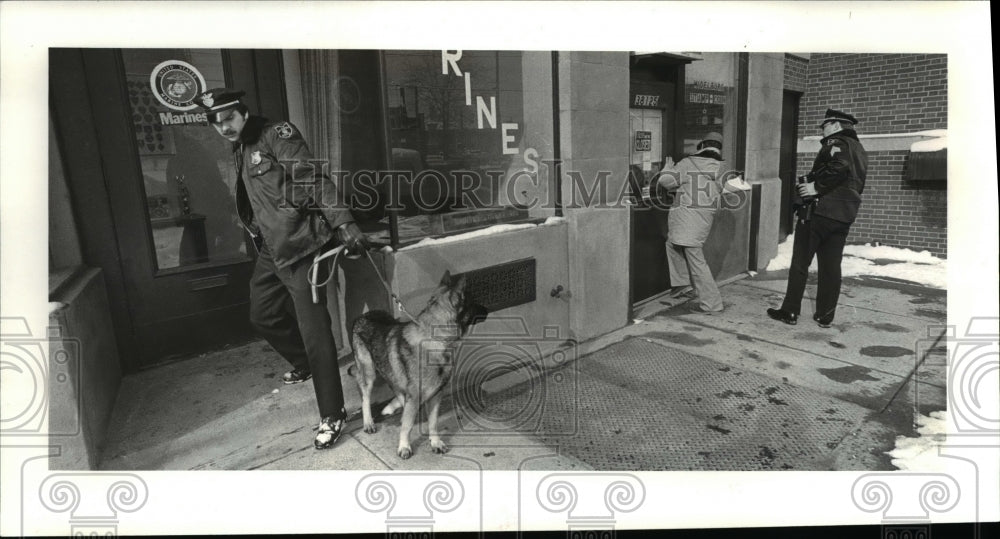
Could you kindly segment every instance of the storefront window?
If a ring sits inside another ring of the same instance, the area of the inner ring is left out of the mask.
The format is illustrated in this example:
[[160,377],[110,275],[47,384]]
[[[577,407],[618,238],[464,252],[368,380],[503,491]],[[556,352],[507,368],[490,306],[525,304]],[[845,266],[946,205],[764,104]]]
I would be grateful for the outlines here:
[[412,173],[412,183],[404,181],[398,193],[400,242],[433,235],[441,235],[492,224],[514,222],[552,215],[554,209],[548,198],[551,191],[544,159],[551,159],[551,58],[549,54],[512,51],[385,51],[385,60],[392,169]]
[[706,52],[701,55],[702,59],[693,61],[685,69],[684,130],[684,154],[696,153],[697,144],[710,132],[721,133],[724,141],[723,158],[732,165],[736,139],[738,71],[737,57],[736,53],[720,53]]
[[157,264],[159,270],[212,262],[240,261],[247,259],[244,235],[236,215],[234,197],[236,178],[230,144],[209,127],[206,118],[191,101],[194,95],[206,89],[226,86],[221,50],[165,49],[130,49],[122,51],[139,162],[142,170],[146,206],[154,244]]
[[[496,224],[542,219],[555,214],[547,162],[553,160],[551,54],[547,52],[488,51],[400,51],[302,50],[295,55],[292,76],[301,88],[303,130],[318,158],[329,160],[332,170],[345,172],[339,179],[349,198],[363,184],[377,183],[378,200],[354,211],[363,228],[376,241],[391,244],[391,212],[396,214],[398,244],[405,245],[427,237],[454,234]],[[385,163],[397,176],[386,179]]]

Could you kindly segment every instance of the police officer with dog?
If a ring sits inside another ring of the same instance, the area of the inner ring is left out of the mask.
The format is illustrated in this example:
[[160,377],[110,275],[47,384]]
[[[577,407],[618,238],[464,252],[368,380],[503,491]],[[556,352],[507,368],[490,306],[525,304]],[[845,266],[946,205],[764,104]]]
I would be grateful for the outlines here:
[[341,435],[346,418],[336,345],[332,330],[331,317],[324,302],[314,303],[308,273],[315,254],[340,243],[350,252],[359,254],[368,248],[368,240],[354,221],[350,209],[336,199],[339,194],[336,183],[311,163],[313,155],[298,129],[289,122],[273,122],[250,113],[248,107],[239,100],[245,92],[218,87],[200,94],[194,101],[207,112],[208,121],[219,134],[231,142],[237,174],[236,201],[240,221],[252,238],[258,254],[250,286],[250,317],[252,325],[294,368],[283,377],[285,383],[299,383],[312,378],[321,420],[314,442],[315,449],[324,449],[333,445]]
[[822,131],[821,148],[809,173],[799,178],[797,189],[801,200],[796,204],[797,222],[794,235],[793,252],[784,301],[779,309],[768,308],[767,313],[771,318],[792,325],[797,323],[810,266],[814,255],[818,258],[818,280],[814,320],[820,327],[829,328],[834,319],[841,286],[841,262],[847,235],[860,207],[868,165],[868,158],[854,128],[858,122],[851,114],[828,108],[820,127]]

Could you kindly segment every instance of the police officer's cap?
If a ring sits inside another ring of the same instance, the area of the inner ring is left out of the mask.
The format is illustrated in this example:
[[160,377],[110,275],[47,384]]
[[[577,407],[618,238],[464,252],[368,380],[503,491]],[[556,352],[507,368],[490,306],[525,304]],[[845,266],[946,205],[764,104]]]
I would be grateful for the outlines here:
[[228,88],[215,88],[207,91],[194,98],[194,102],[208,113],[208,117],[210,121],[214,121],[215,116],[221,112],[235,108],[241,104],[240,99],[246,93],[243,91],[230,89]]
[[833,121],[844,122],[853,125],[858,123],[854,116],[844,112],[832,109],[827,109],[823,120],[820,125],[820,128],[827,123]]

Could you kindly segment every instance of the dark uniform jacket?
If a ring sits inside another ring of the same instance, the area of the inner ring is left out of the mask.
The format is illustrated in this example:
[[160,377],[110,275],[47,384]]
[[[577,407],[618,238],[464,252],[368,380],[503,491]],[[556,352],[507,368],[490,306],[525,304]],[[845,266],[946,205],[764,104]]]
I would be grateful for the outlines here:
[[815,214],[846,223],[853,223],[861,203],[861,195],[864,189],[868,165],[868,160],[866,152],[858,140],[856,132],[852,129],[844,129],[821,140],[821,148],[808,175],[808,181],[813,182],[819,196],[814,210]]
[[354,220],[335,182],[324,174],[318,163],[315,169],[307,162],[314,158],[298,129],[289,122],[271,123],[265,118],[250,116],[241,134],[240,141],[232,145],[238,174],[236,199],[239,217],[256,242],[262,238],[269,248],[276,266],[284,267],[312,253],[332,240],[336,227]]

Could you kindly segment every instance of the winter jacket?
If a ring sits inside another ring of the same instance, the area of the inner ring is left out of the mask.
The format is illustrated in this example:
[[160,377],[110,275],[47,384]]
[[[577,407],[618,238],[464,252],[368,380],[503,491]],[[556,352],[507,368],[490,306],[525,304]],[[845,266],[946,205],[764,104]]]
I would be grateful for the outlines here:
[[861,203],[861,195],[864,189],[868,165],[868,160],[866,152],[853,129],[844,129],[821,140],[821,148],[807,177],[807,181],[813,182],[819,196],[814,210],[814,214],[851,224],[855,219]]
[[236,199],[239,217],[256,242],[262,240],[267,244],[277,267],[285,267],[302,258],[313,253],[333,239],[336,227],[354,220],[336,184],[318,165],[315,169],[307,163],[313,156],[299,130],[289,122],[271,123],[264,118],[250,115],[238,141],[232,145],[238,175]]
[[719,176],[723,161],[713,152],[707,149],[683,159],[673,167],[665,167],[658,179],[659,186],[668,191],[676,190],[673,206],[670,210],[668,218],[668,241],[676,245],[692,247],[701,247],[709,234],[718,205],[720,194]]

